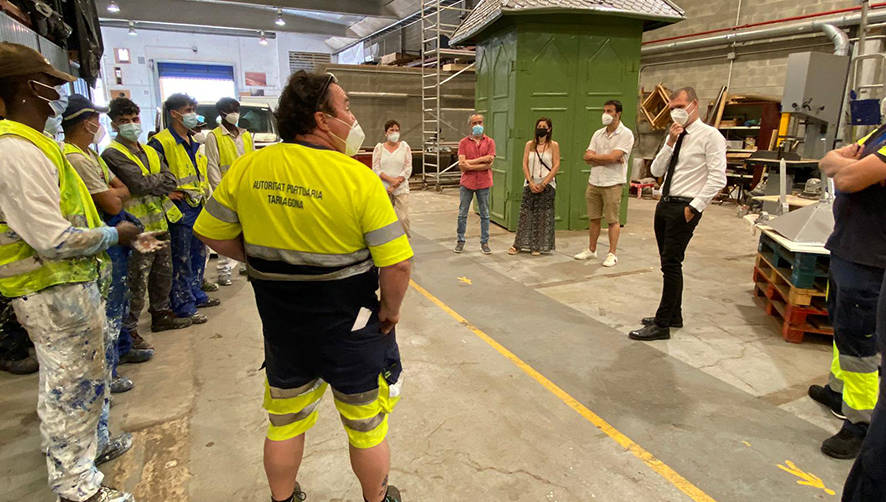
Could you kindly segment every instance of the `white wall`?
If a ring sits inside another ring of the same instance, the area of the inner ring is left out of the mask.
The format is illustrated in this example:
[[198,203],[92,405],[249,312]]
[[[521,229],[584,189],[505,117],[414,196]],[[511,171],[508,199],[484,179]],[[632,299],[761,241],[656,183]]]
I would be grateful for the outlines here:
[[[323,42],[324,37],[277,32],[277,39],[270,39],[267,46],[260,45],[257,38],[142,30],[138,30],[138,36],[129,36],[127,29],[102,27],[105,50],[102,68],[106,90],[129,89],[134,102],[142,108],[142,120],[148,130],[154,124],[154,114],[160,99],[156,78],[156,62],[188,62],[221,64],[233,66],[237,93],[245,92],[255,89],[264,89],[266,95],[277,96],[289,77],[288,51],[320,52],[329,53],[331,49]],[[267,76],[267,88],[245,87],[245,72],[264,72]],[[128,48],[131,52],[132,64],[115,64],[114,48]],[[114,66],[120,66],[123,74],[123,86],[115,85]]]

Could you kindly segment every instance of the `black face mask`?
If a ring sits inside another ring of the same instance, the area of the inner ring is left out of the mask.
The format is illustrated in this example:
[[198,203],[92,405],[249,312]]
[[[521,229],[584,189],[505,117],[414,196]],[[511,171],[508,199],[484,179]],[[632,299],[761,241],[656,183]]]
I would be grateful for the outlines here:
[[535,134],[536,138],[545,137],[548,135],[548,129],[542,128],[536,128]]

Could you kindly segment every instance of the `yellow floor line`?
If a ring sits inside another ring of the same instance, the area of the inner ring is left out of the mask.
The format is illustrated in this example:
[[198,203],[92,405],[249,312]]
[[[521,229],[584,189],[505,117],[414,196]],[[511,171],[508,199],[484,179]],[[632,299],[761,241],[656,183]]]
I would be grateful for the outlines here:
[[714,499],[653,455],[619,431],[517,356],[470,322],[418,284],[411,280],[410,284],[413,288],[456,320],[464,325],[480,338],[530,376],[574,410],[620,445],[642,461],[663,478],[697,502],[716,502]]

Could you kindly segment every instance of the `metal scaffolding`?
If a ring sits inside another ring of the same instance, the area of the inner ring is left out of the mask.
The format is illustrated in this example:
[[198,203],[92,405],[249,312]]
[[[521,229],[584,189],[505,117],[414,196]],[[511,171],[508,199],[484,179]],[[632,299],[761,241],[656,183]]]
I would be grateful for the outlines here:
[[[445,184],[457,184],[460,174],[457,162],[450,162],[451,152],[457,148],[458,141],[446,141],[443,137],[443,125],[457,132],[463,131],[465,121],[456,121],[457,126],[446,120],[445,114],[458,112],[466,117],[474,108],[444,106],[443,99],[460,97],[443,94],[444,85],[466,72],[474,68],[475,50],[451,49],[448,42],[454,31],[458,28],[460,20],[470,13],[467,0],[422,0],[421,18],[422,56],[422,119],[423,153],[422,185],[424,189],[433,185],[439,192]],[[470,62],[453,73],[444,70],[445,60],[456,58],[463,63]]]

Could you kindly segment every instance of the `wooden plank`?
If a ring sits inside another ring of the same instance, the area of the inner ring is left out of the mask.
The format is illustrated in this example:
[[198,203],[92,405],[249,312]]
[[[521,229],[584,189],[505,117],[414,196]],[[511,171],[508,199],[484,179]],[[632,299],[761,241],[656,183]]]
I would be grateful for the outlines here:
[[468,64],[462,64],[451,63],[443,65],[442,70],[445,71],[455,72],[467,69],[466,71],[470,72],[474,72],[476,70],[473,68],[468,68],[472,65]]

